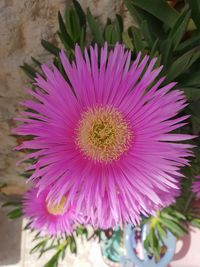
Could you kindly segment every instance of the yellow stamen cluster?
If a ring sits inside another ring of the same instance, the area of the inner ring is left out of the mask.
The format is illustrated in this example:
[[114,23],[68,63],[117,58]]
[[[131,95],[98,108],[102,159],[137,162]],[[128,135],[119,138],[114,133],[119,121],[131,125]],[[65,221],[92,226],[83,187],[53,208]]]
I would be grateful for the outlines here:
[[64,214],[64,213],[66,210],[65,206],[67,198],[66,200],[66,197],[63,196],[60,202],[56,204],[51,202],[47,203],[47,209],[50,214],[55,215],[60,215]]
[[84,112],[76,130],[76,136],[75,141],[77,145],[84,155],[95,161],[100,162],[106,162],[108,163],[119,158],[124,152],[128,150],[132,138],[132,134],[128,123],[122,116],[120,112],[115,108],[110,107],[101,107],[91,108]]

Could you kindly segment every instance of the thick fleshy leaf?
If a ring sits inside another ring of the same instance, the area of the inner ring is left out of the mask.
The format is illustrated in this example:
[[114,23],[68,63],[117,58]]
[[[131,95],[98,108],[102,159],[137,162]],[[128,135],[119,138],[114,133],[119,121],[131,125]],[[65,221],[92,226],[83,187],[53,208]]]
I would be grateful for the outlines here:
[[174,27],[173,26],[176,21],[178,16],[178,12],[173,9],[163,0],[147,0],[149,1],[143,0],[125,0],[125,3],[129,10],[130,5],[132,5],[140,8],[146,11],[154,16],[163,22],[170,27]]
[[192,17],[196,25],[200,32],[200,15],[199,17],[200,11],[200,1],[198,0],[186,0],[186,2],[190,5],[192,12]]
[[103,38],[102,34],[97,23],[95,19],[91,13],[89,9],[87,11],[87,19],[89,26],[94,38],[95,42],[96,42],[100,45],[102,45],[104,41]]
[[177,20],[174,25],[169,34],[168,38],[171,39],[174,47],[176,50],[176,48],[179,44],[183,36],[186,31],[186,28],[188,24],[190,18],[191,12],[189,9],[189,7],[188,5],[184,7],[184,8],[177,19]]

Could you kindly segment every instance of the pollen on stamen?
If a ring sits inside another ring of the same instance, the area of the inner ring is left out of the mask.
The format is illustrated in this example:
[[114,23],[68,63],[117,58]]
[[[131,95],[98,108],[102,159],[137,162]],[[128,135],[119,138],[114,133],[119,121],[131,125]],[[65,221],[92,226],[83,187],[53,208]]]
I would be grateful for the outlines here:
[[125,152],[129,149],[132,138],[132,132],[128,122],[117,109],[109,106],[104,107],[100,106],[100,107],[91,108],[84,112],[80,120],[76,129],[75,138],[75,142],[77,146],[83,153],[87,157],[97,162],[101,162],[108,163],[118,159]]
[[61,215],[65,213],[67,209],[65,206],[67,205],[65,205],[66,203],[66,199],[67,201],[66,197],[63,196],[60,201],[61,202],[54,204],[56,203],[51,202],[51,201],[46,203],[47,205],[47,209],[50,214],[55,215]]

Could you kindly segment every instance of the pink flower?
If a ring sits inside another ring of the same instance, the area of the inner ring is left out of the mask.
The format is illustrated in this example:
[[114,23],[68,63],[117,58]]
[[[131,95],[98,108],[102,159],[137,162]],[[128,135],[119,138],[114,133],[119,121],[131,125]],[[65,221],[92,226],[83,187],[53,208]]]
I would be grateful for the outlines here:
[[25,215],[31,222],[30,227],[34,229],[38,230],[45,234],[55,235],[64,233],[71,234],[74,226],[83,222],[83,219],[81,215],[76,215],[75,210],[75,205],[66,206],[66,198],[67,197],[63,196],[60,203],[56,204],[47,201],[47,196],[49,191],[47,188],[38,195],[38,191],[36,188],[32,188],[25,193],[23,200],[23,211]]
[[200,176],[196,176],[196,180],[193,182],[192,186],[192,190],[196,195],[196,196],[200,198]]
[[42,66],[46,79],[38,75],[36,79],[37,90],[28,90],[26,91],[36,99],[23,102],[23,106],[33,110],[22,112],[26,118],[18,119],[23,122],[16,131],[20,135],[30,135],[34,138],[23,143],[17,149],[34,149],[26,158],[34,158],[37,162],[30,167],[34,172],[30,179],[35,181],[40,193],[50,186],[48,197],[59,202],[68,191],[67,205],[73,203],[77,195],[77,212],[81,211],[85,214],[92,225],[96,227],[108,228],[118,224],[129,223],[138,224],[142,214],[146,216],[163,207],[170,204],[179,191],[179,183],[182,176],[180,171],[181,167],[189,164],[187,157],[192,155],[191,149],[192,145],[180,142],[194,138],[190,135],[173,133],[171,132],[185,125],[186,116],[177,117],[178,113],[187,105],[183,92],[179,90],[170,90],[175,86],[174,82],[160,87],[165,78],[157,78],[163,67],[155,68],[156,58],[151,59],[146,55],[142,60],[140,52],[132,64],[131,59],[131,51],[126,51],[123,45],[117,44],[109,53],[106,43],[99,53],[97,45],[86,50],[83,55],[78,44],[75,49],[75,61],[70,63],[63,50],[59,55],[68,80],[68,82],[53,64],[50,69],[46,65]]

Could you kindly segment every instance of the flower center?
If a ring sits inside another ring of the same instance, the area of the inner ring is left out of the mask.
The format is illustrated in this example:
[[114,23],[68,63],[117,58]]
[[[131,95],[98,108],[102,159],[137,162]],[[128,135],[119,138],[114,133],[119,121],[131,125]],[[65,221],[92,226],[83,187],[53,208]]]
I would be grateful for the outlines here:
[[128,150],[132,138],[132,134],[128,122],[123,118],[121,114],[117,109],[110,107],[98,107],[96,108],[91,108],[84,112],[78,124],[76,131],[76,137],[75,142],[84,155],[95,161],[102,162],[110,162],[119,158],[124,152]]
[[55,204],[51,202],[47,203],[47,209],[50,214],[55,215],[60,215],[64,214],[65,210],[66,212],[65,204],[67,199],[65,199],[67,198],[63,196],[60,202],[56,204]]

